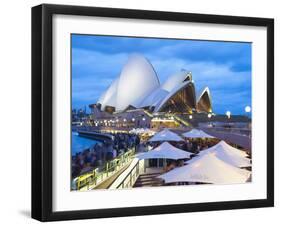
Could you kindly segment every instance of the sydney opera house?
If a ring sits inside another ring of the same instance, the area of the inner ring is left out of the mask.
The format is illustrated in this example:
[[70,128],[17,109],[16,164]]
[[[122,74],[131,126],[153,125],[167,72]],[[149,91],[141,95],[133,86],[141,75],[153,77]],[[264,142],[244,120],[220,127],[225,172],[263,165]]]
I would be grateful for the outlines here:
[[168,77],[168,78],[165,82],[161,84],[157,75],[151,63],[147,59],[140,55],[134,54],[127,61],[120,74],[100,97],[95,105],[100,111],[109,113],[126,112],[127,110],[138,109],[144,109],[152,113],[166,112],[175,113],[186,113],[190,114],[195,113],[208,113],[212,112],[212,106],[209,88],[207,86],[201,93],[196,93],[195,85],[190,72],[183,70]]
[[[119,75],[102,94],[96,102],[89,105],[92,114],[81,117],[81,121],[72,121],[72,152],[71,171],[72,179],[71,184],[72,190],[117,189],[128,188],[199,184],[222,184],[245,183],[251,181],[251,119],[245,115],[215,114],[213,110],[212,101],[209,88],[205,87],[202,92],[196,92],[195,82],[190,71],[182,70],[170,76],[161,84],[159,78],[151,63],[142,55],[131,55]],[[217,101],[225,101],[221,99]]]

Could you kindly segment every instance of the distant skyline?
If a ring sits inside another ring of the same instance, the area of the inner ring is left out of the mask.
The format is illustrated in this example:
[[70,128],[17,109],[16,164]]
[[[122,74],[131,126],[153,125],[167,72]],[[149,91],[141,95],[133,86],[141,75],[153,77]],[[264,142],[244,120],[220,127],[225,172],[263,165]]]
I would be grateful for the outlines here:
[[158,76],[161,84],[170,76],[184,69],[192,72],[193,77],[196,87],[196,91],[198,94],[203,87],[208,86],[211,92],[214,113],[224,114],[227,110],[234,114],[245,114],[245,106],[251,106],[251,78],[252,74],[251,61],[251,43],[226,42],[216,41],[179,40],[171,39],[137,38],[105,36],[83,35],[72,35],[72,108],[82,108],[96,102],[100,96],[120,73],[123,67],[128,59],[129,55],[136,53],[141,54],[149,60],[153,66]]

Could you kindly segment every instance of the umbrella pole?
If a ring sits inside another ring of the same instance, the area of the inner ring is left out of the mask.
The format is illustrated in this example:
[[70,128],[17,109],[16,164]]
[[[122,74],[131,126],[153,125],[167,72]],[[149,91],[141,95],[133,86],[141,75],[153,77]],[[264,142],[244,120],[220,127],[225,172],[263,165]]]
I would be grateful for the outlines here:
[[147,159],[144,159],[144,173],[146,173],[147,161]]

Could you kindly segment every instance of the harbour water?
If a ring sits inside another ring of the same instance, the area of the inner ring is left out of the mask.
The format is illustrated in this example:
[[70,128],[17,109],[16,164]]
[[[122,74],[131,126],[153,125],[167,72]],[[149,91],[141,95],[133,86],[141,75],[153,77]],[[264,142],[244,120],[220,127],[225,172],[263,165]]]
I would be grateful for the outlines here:
[[99,143],[99,141],[94,140],[79,136],[77,132],[72,132],[72,155],[74,155],[79,152],[81,152],[86,149],[97,143]]

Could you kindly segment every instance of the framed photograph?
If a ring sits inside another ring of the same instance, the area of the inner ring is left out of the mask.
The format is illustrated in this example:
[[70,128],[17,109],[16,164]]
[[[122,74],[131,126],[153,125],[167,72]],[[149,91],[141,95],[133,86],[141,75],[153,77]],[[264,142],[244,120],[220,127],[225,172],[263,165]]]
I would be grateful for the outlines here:
[[274,19],[152,11],[43,4],[32,8],[32,217],[41,221],[48,221],[157,214],[264,207],[274,206]]

